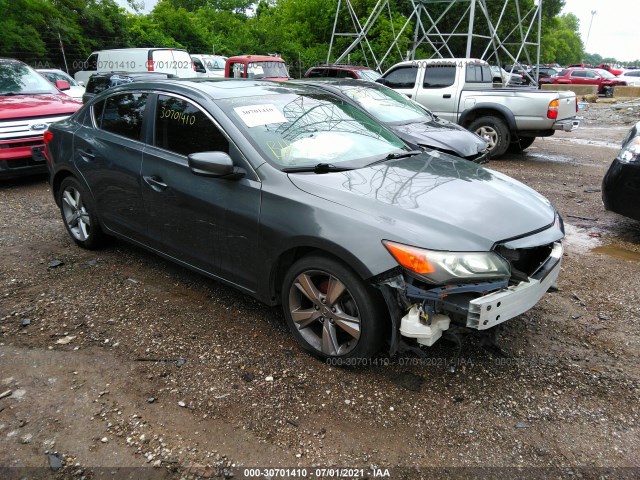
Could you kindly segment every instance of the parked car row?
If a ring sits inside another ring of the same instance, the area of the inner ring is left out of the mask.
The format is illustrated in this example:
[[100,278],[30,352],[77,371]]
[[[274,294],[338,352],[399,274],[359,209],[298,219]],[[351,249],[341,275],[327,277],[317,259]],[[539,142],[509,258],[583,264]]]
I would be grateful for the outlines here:
[[566,85],[593,85],[597,86],[597,94],[612,95],[614,86],[627,86],[626,81],[617,77],[608,71],[603,69],[573,68],[567,68],[562,70],[555,75],[539,83],[544,83]]
[[[450,327],[463,331],[488,330],[532,308],[556,280],[561,267],[563,222],[551,203],[523,184],[476,164],[487,160],[487,135],[479,136],[437,117],[410,98],[383,85],[357,80],[306,80],[278,82],[255,80],[181,79],[166,73],[110,73],[91,76],[85,106],[66,97],[73,108],[46,129],[43,149],[29,149],[29,154],[48,168],[52,192],[69,235],[80,247],[95,248],[111,235],[140,245],[180,264],[235,287],[270,305],[282,305],[287,324],[301,347],[318,357],[333,359],[368,358],[384,348],[393,353],[406,346],[433,345]],[[420,81],[416,99],[421,100],[427,84],[441,97],[440,88],[450,87],[456,102],[465,95],[466,83],[491,84],[491,73],[485,61],[457,61],[441,66],[433,86],[429,60],[417,65]],[[1,75],[0,102],[25,95],[62,97],[61,93],[21,62],[6,60],[7,75]],[[575,97],[533,91],[561,123],[575,106]],[[238,73],[260,74],[255,55]],[[381,78],[392,85],[399,64]],[[625,148],[634,153],[636,143],[632,134]],[[634,155],[620,154],[620,161],[630,163]],[[452,75],[452,84],[445,87],[443,74]],[[58,88],[69,88],[68,81],[57,80]],[[514,98],[526,98],[526,93],[514,91]]]

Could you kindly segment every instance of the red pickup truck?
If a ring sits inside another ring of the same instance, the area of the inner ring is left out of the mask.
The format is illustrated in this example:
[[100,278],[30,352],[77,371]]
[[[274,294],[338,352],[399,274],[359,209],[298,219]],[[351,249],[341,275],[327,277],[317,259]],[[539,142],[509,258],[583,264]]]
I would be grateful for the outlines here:
[[67,118],[83,105],[60,91],[70,88],[69,82],[58,80],[55,87],[29,66],[17,60],[0,58],[0,179],[47,172],[46,160],[44,154],[44,133],[50,124]]
[[267,56],[261,55],[242,55],[238,56],[230,57],[226,60],[225,67],[225,78],[239,78],[262,79],[285,81],[289,79],[289,75],[285,61],[280,57]]

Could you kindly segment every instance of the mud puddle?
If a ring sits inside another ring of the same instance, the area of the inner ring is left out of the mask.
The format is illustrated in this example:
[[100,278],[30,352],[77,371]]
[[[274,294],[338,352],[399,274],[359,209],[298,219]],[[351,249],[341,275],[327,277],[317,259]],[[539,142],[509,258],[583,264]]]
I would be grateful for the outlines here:
[[592,252],[596,254],[604,255],[623,260],[630,261],[640,262],[640,252],[637,252],[618,247],[612,246],[606,245],[608,246],[599,246],[591,249],[591,253]]

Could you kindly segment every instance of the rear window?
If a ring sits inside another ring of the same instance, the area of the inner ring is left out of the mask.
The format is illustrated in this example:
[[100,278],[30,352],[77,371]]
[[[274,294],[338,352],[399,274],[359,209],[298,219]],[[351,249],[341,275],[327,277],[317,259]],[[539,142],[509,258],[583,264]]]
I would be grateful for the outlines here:
[[95,75],[90,78],[86,87],[86,93],[90,93],[97,94],[109,88],[110,84],[110,78],[106,77],[96,76]]
[[466,68],[466,83],[488,83],[492,82],[492,75],[490,66],[484,65],[468,64]]

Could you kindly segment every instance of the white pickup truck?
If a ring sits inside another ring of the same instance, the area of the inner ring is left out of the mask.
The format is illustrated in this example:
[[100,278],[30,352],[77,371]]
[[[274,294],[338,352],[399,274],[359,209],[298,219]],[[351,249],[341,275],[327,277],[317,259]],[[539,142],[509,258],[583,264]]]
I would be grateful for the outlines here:
[[577,98],[572,91],[541,91],[530,88],[493,88],[492,77],[489,64],[485,61],[476,59],[453,58],[406,61],[393,66],[377,81],[409,97],[426,107],[439,117],[455,122],[481,136],[488,142],[491,156],[496,157],[508,151],[519,152],[529,147],[536,137],[552,136],[556,130],[569,131],[579,126],[580,120],[576,118],[577,109]]

